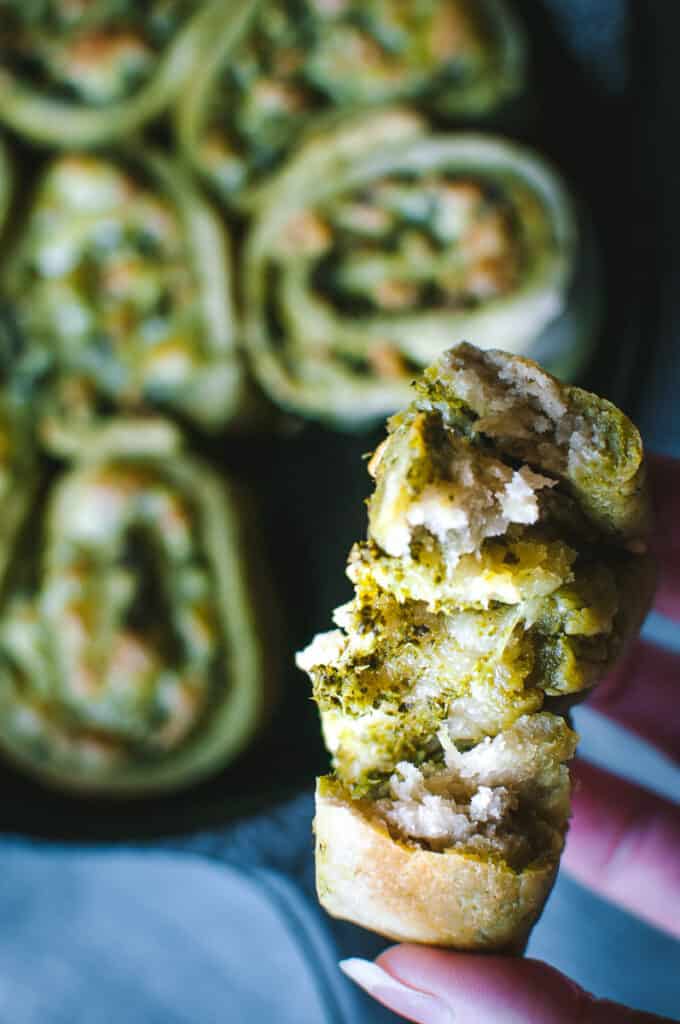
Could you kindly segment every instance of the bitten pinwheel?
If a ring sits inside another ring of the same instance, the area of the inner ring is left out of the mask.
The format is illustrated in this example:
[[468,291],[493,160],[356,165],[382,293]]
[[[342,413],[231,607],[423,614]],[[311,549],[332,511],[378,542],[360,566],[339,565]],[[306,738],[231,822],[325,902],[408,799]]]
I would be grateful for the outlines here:
[[633,424],[611,403],[579,388],[563,385],[533,361],[496,350],[482,351],[466,343],[446,351],[416,384],[412,403],[388,422],[388,433],[368,464],[376,486],[369,501],[368,537],[351,552],[347,573],[355,586],[354,598],[333,613],[337,629],[317,635],[297,661],[310,677],[334,771],[318,781],[315,827],[318,894],[327,911],[395,939],[477,950],[522,949],[554,881],[570,815],[569,761],[578,742],[567,717],[568,706],[600,681],[635,635],[652,601],[656,568],[647,550],[650,513],[642,439]]

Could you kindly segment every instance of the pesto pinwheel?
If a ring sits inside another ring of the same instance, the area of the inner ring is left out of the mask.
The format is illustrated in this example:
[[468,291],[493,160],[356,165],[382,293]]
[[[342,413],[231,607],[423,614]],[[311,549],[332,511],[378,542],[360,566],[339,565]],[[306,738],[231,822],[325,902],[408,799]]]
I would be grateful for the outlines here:
[[369,501],[368,538],[351,552],[348,574],[356,589],[353,599],[334,613],[337,629],[317,636],[297,660],[311,678],[334,773],[318,781],[316,822],[318,893],[326,910],[392,938],[472,949],[522,948],[555,878],[569,817],[569,761],[578,740],[564,716],[568,705],[604,677],[638,629],[653,596],[655,571],[646,547],[650,522],[642,441],[634,425],[612,404],[581,389],[562,384],[530,359],[462,344],[444,353],[416,384],[412,403],[388,422],[388,434],[368,466],[377,486]]
[[77,448],[82,440],[104,428],[112,415],[122,410],[126,415],[172,414],[207,431],[223,427],[243,411],[245,378],[236,344],[227,240],[219,221],[178,166],[154,151],[116,159],[90,155],[65,155],[54,160],[42,178],[22,234],[9,258],[3,285],[25,350],[14,366],[14,376],[33,374],[34,400],[46,446],[59,450]]
[[148,3],[135,3],[130,0],[0,0],[0,120],[35,142],[64,147],[100,145],[129,134],[166,109],[184,85],[201,55],[204,33],[211,34],[212,26],[224,21],[223,4],[198,0],[152,0]]
[[136,795],[185,785],[221,768],[236,756],[253,735],[265,706],[265,668],[251,588],[244,527],[233,489],[202,464],[175,452],[170,458],[109,458],[84,462],[60,477],[11,574],[0,625],[0,748],[30,774],[53,786],[74,791]]
[[228,18],[205,53],[179,103],[177,125],[182,149],[230,207],[249,207],[260,185],[275,170],[316,120],[339,111],[355,110],[392,102],[413,101],[419,108],[458,118],[483,117],[520,92],[525,80],[525,40],[520,26],[502,0],[269,0],[246,0]]
[[593,273],[590,243],[566,186],[548,164],[532,151],[500,138],[467,134],[437,136],[407,113],[390,110],[345,123],[344,129],[312,139],[272,184],[248,238],[244,258],[245,338],[256,376],[272,398],[295,411],[341,426],[358,426],[398,407],[405,399],[407,382],[454,340],[473,336],[481,349],[502,344],[507,351],[535,356],[551,369],[570,379],[583,366],[597,327],[599,309],[597,275]]

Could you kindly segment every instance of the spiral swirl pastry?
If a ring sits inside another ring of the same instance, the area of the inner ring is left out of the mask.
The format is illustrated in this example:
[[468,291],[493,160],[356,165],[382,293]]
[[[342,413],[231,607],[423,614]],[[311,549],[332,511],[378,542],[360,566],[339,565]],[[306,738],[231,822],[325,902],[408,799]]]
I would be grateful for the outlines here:
[[82,463],[55,483],[41,525],[32,532],[31,547],[18,562],[5,604],[0,634],[0,746],[26,770],[58,788],[106,793],[144,793],[187,784],[227,764],[250,739],[262,712],[264,672],[250,585],[246,574],[243,529],[234,493],[210,470],[190,458],[175,454],[172,458],[112,458]]
[[262,386],[276,401],[303,414],[342,426],[358,426],[398,407],[404,401],[406,383],[454,339],[473,337],[482,349],[502,344],[508,352],[531,355],[559,375],[569,379],[582,367],[598,322],[598,291],[588,239],[579,224],[573,201],[557,174],[536,153],[497,137],[472,135],[432,135],[409,113],[395,111],[372,114],[346,124],[343,130],[315,137],[274,181],[248,237],[244,262],[245,335],[253,366]]
[[405,100],[448,117],[465,118],[486,116],[522,89],[525,76],[525,43],[522,31],[502,0],[334,0],[248,0],[227,16],[178,103],[178,133],[185,153],[229,205],[244,208],[255,203],[258,187],[285,158],[317,117]]
[[223,4],[198,0],[151,0],[146,4],[121,0],[0,0],[0,119],[16,131],[34,141],[62,147],[75,147],[106,143],[130,133],[163,111],[179,92],[200,56],[203,35],[219,17]]
[[172,414],[205,430],[220,429],[243,410],[244,376],[236,348],[227,240],[219,221],[178,166],[155,152],[148,151],[115,160],[93,155],[65,155],[56,159],[48,168],[38,188],[33,206],[5,273],[5,289],[26,351],[14,368],[17,377],[29,366],[46,445],[61,452],[77,448],[121,411],[129,415]]

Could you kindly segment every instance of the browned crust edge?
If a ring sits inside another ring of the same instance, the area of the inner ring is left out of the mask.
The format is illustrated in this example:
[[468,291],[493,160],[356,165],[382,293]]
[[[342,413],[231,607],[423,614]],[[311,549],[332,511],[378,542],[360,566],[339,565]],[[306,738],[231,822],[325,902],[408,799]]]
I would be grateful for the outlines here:
[[320,779],[317,783],[315,822],[317,895],[322,905],[330,915],[353,922],[390,939],[480,951],[521,951],[545,903],[555,879],[564,836],[555,831],[555,847],[544,861],[517,872],[504,863],[457,852],[438,853],[411,847],[394,840],[380,823],[367,817],[356,803],[332,793],[330,779]]

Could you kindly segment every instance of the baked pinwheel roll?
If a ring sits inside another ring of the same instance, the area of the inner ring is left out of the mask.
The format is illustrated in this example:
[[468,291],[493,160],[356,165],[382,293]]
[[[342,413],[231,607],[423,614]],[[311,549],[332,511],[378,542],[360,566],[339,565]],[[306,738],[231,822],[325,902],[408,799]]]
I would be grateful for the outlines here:
[[481,349],[502,344],[507,351],[531,355],[562,377],[570,378],[584,365],[598,324],[599,294],[591,244],[567,188],[550,165],[533,152],[501,138],[468,134],[434,135],[408,111],[390,111],[360,117],[309,142],[273,183],[247,238],[244,260],[245,338],[255,375],[273,399],[304,415],[345,427],[358,426],[399,407],[406,399],[406,384],[454,340],[473,336]]
[[54,451],[69,452],[90,441],[119,411],[129,415],[169,414],[209,432],[223,427],[244,411],[245,378],[236,343],[228,243],[220,222],[178,165],[153,151],[141,151],[132,156],[117,159],[91,155],[65,155],[51,162],[39,185],[22,232],[9,259],[3,282],[24,352],[13,368],[15,377],[29,378],[45,444]]
[[520,26],[502,0],[421,0],[413,5],[397,0],[246,0],[229,12],[179,100],[177,126],[184,152],[230,207],[250,208],[260,185],[277,168],[319,116],[406,100],[450,118],[483,118],[521,91],[525,78],[525,40]]
[[311,678],[334,773],[317,781],[317,892],[327,911],[393,938],[473,949],[520,949],[554,881],[569,819],[569,764],[578,740],[565,716],[567,707],[602,679],[637,631],[653,597],[655,573],[646,545],[650,519],[642,444],[635,426],[609,402],[578,388],[562,385],[531,360],[463,344],[444,353],[416,385],[413,402],[388,422],[388,435],[369,463],[376,487],[369,501],[368,539],[354,547],[347,570],[356,590],[353,599],[333,614],[337,629],[317,636],[297,660]]
[[247,560],[247,542],[238,502],[232,488],[203,464],[173,451],[166,457],[111,457],[82,463],[58,479],[10,573],[0,624],[0,749],[27,772],[58,788],[84,792],[136,795],[186,785],[228,764],[251,739],[265,707],[265,668]]
[[0,120],[33,141],[63,147],[76,147],[107,143],[130,133],[161,113],[174,99],[201,58],[203,36],[223,20],[223,4],[198,0],[150,0],[146,3],[102,0],[46,0],[36,3],[24,0],[0,0]]

